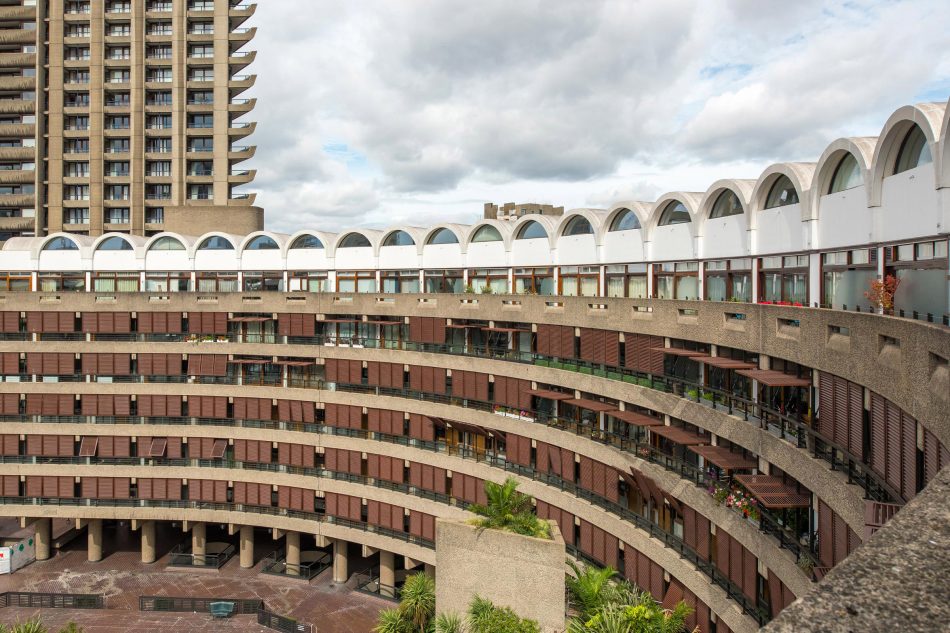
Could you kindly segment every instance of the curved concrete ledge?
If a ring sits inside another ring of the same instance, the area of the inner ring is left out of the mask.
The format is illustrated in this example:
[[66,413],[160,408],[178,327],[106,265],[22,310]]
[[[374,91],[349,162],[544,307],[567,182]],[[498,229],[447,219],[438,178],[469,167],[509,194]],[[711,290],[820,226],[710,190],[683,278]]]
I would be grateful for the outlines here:
[[[322,477],[256,470],[175,466],[132,466],[57,464],[0,464],[0,475],[30,475],[95,477],[99,476],[136,478],[143,479],[143,470],[148,469],[148,475],[173,479],[237,481],[270,485],[271,484],[349,495],[396,505],[407,509],[452,519],[467,519],[474,515],[459,508],[421,497],[365,484]],[[255,516],[254,513],[242,513],[243,516]]]
[[[181,435],[185,429],[189,437],[221,437],[220,428],[227,428],[230,438],[271,441],[282,440],[314,447],[337,448],[387,456],[430,465],[500,483],[508,476],[514,476],[519,482],[522,490],[540,500],[565,509],[567,500],[578,500],[587,511],[578,515],[600,526],[600,516],[587,516],[591,511],[614,517],[604,509],[541,482],[477,462],[413,447],[358,438],[293,431],[278,431],[237,427],[162,425],[103,425],[95,427],[97,435],[135,436],[146,427],[151,436]],[[734,513],[718,505],[702,490],[659,466],[564,431],[548,429],[557,434],[562,446],[625,472],[634,467],[650,476],[664,491],[687,504],[717,527],[723,529],[736,538],[767,567],[773,571],[797,597],[811,590],[812,584],[799,568],[793,555]],[[188,473],[197,472],[194,478],[235,480],[263,483],[280,483],[271,479],[290,477],[284,485],[351,494],[410,508],[404,500],[412,495],[339,480],[322,479],[315,486],[313,477],[265,471],[239,469],[156,466],[162,475],[188,479]],[[0,464],[0,473],[21,474],[20,468],[43,468],[42,473],[73,476],[73,469],[110,468],[124,469],[119,476],[140,477],[142,466],[97,466]],[[48,425],[31,423],[0,423],[0,432],[11,431],[41,434],[50,431]],[[56,426],[59,433],[77,435],[88,433],[88,424],[61,424]],[[422,499],[426,507],[410,507],[430,514],[443,515],[444,504]],[[536,439],[551,441],[551,436]],[[350,486],[358,486],[356,493]]]
[[[858,486],[848,486],[844,474],[830,470],[825,463],[810,456],[800,449],[737,417],[676,396],[647,388],[564,371],[541,368],[564,375],[564,381],[553,381],[561,385],[571,377],[572,388],[590,391],[666,413],[707,430],[753,452],[788,473],[818,496],[858,534],[863,532],[864,522],[862,492]],[[339,404],[402,411],[463,422],[514,433],[543,441],[552,441],[552,433],[561,433],[562,445],[584,455],[589,453],[582,442],[598,443],[541,425],[456,406],[406,398],[340,391],[252,386],[241,388],[247,396]],[[169,385],[154,383],[116,383],[104,385],[97,383],[1,383],[0,393],[13,391],[17,393],[53,393],[168,394]],[[185,395],[221,395],[221,386],[196,384],[175,385],[175,392]],[[614,449],[601,447],[614,453],[619,453]],[[265,435],[254,439],[269,439]]]
[[947,582],[947,571],[950,567],[950,506],[946,503],[950,495],[950,468],[944,468],[928,486],[859,548],[831,570],[813,592],[784,609],[764,630],[769,633],[794,633],[818,630],[829,633],[851,633],[855,631],[925,631],[945,629],[950,619],[950,586]]
[[237,511],[172,507],[98,506],[84,506],[17,504],[0,504],[0,516],[15,517],[35,517],[40,513],[43,518],[85,519],[182,521],[240,525],[249,525],[248,517],[255,517],[255,527],[300,532],[306,534],[358,543],[396,553],[424,563],[435,564],[435,553],[433,549],[374,532],[352,528],[337,524],[312,521],[300,518],[266,514],[248,513]]
[[[335,314],[360,314],[391,317],[408,315],[556,324],[672,337],[743,349],[781,358],[837,375],[873,390],[913,416],[945,445],[950,445],[950,422],[944,414],[950,395],[922,388],[930,383],[929,353],[950,359],[950,338],[945,327],[912,320],[846,311],[757,304],[598,297],[554,297],[523,295],[477,295],[473,304],[469,295],[356,294],[248,293],[256,299],[248,304],[244,293],[222,294],[199,305],[193,293],[172,293],[160,305],[149,301],[148,293],[116,293],[107,308],[116,311],[206,311]],[[65,306],[37,293],[8,293],[2,296],[20,311],[62,310]],[[106,306],[97,302],[95,293],[70,293],[68,310],[101,312]],[[844,353],[828,345],[829,325],[850,329],[850,352]],[[901,351],[899,359],[879,359],[879,334],[900,340]],[[797,337],[778,332],[777,319],[790,319],[800,323]],[[723,328],[726,314],[738,312],[745,316],[740,329]],[[223,343],[217,352],[250,353],[249,346],[241,344],[238,352]],[[3,343],[3,349],[22,351],[23,343]],[[696,313],[686,322],[680,318],[680,309]],[[305,355],[313,355],[317,346],[300,346],[312,350]],[[561,307],[549,308],[546,303],[554,301]],[[289,354],[292,346],[279,346]],[[590,310],[591,302],[603,308]],[[427,299],[423,310],[418,301]]]

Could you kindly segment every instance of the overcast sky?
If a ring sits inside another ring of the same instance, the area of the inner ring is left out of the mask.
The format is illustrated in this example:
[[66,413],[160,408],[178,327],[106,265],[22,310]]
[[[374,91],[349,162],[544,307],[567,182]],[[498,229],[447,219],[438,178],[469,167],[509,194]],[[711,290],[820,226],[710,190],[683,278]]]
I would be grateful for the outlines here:
[[335,231],[345,227],[383,227],[399,223],[425,225],[439,221],[473,222],[481,215],[483,202],[540,202],[573,207],[605,207],[618,200],[652,200],[668,190],[702,191],[719,177],[755,178],[772,161],[816,160],[827,144],[839,136],[876,135],[892,110],[905,103],[948,100],[950,92],[950,0],[823,2],[804,0],[616,0],[260,0],[252,23],[259,31],[249,47],[259,53],[249,71],[259,75],[252,93],[260,101],[248,118],[260,122],[250,142],[257,145],[255,189],[269,229],[290,232],[305,227]]

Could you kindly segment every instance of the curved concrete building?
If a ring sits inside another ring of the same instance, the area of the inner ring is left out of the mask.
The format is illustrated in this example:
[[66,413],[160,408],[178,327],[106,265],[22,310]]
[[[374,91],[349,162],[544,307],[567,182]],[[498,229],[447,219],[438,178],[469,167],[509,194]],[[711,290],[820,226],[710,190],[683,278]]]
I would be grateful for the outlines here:
[[[63,233],[7,240],[0,255],[6,285],[0,293],[1,513],[36,524],[37,558],[51,556],[50,518],[67,517],[88,526],[90,557],[102,556],[102,523],[129,519],[142,533],[142,560],[155,560],[154,530],[173,520],[193,533],[180,557],[198,566],[214,559],[207,532],[221,524],[245,567],[255,566],[253,530],[272,530],[286,540],[286,565],[300,565],[301,540],[333,551],[335,579],[347,579],[349,558],[378,554],[379,584],[394,586],[405,569],[435,563],[434,519],[467,517],[467,505],[484,500],[483,483],[513,476],[537,501],[538,515],[556,521],[573,557],[615,567],[666,605],[683,599],[695,609],[688,623],[705,632],[754,631],[802,595],[927,486],[950,460],[948,256],[950,181],[946,103],[898,109],[878,137],[834,141],[815,163],[774,164],[755,181],[721,179],[703,193],[671,192],[656,200],[474,224],[281,234],[273,232],[86,236]],[[879,315],[864,295],[871,281],[887,275],[900,279],[893,315]]]

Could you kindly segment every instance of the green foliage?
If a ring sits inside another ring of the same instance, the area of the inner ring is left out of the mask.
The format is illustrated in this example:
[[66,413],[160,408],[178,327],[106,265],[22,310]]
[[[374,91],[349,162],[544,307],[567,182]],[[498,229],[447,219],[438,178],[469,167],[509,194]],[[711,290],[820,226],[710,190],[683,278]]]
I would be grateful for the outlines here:
[[683,631],[686,619],[693,610],[681,601],[673,610],[665,610],[649,594],[639,591],[626,580],[616,580],[617,572],[610,568],[601,569],[589,566],[580,566],[569,561],[575,577],[567,579],[570,606],[574,615],[568,623],[568,633],[679,633]]
[[452,613],[444,613],[437,616],[435,622],[435,633],[464,633],[463,622],[462,618],[458,614]]
[[[37,616],[30,619],[24,622],[17,621],[15,624],[11,625],[0,624],[0,633],[48,633],[48,629]],[[83,629],[73,622],[69,622],[66,626],[59,630],[59,633],[83,633]]]
[[551,539],[550,524],[539,519],[534,513],[531,496],[516,491],[518,484],[514,478],[509,477],[502,485],[486,480],[485,486],[487,505],[475,504],[469,507],[470,511],[483,517],[474,523],[482,528],[505,530],[527,536]]
[[397,608],[389,609],[380,612],[377,624],[373,631],[376,633],[410,633],[412,630],[408,621],[398,607]]
[[476,595],[470,604],[468,618],[468,633],[541,633],[538,623],[532,620],[520,618],[514,611],[507,607],[497,607],[490,601]]
[[373,629],[375,633],[430,633],[434,628],[435,596],[435,583],[432,577],[423,573],[418,573],[407,577],[400,593],[400,603],[398,607],[381,612],[377,626]]

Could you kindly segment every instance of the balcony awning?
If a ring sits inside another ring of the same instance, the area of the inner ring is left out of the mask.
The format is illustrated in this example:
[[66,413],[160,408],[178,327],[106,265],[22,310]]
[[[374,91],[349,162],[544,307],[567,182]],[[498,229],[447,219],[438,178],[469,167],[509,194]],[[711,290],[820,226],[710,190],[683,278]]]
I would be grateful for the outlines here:
[[542,398],[554,400],[566,400],[573,399],[573,395],[566,393],[551,390],[535,389],[530,389],[523,392],[530,395]]
[[230,322],[245,323],[263,322],[272,320],[272,317],[256,316],[235,316],[228,319]]
[[584,398],[570,398],[564,400],[564,403],[568,404],[592,411],[599,412],[611,411],[616,410],[616,405]]
[[316,364],[316,360],[279,360],[271,362],[272,364],[296,367],[310,366]]
[[725,357],[713,357],[711,356],[703,358],[699,361],[709,366],[725,369],[731,369],[735,370],[744,369],[755,369],[758,367],[753,363]]
[[811,495],[799,491],[796,486],[788,483],[779,477],[764,475],[736,475],[733,479],[747,490],[766,508],[771,509],[806,508],[811,506]]
[[220,459],[224,457],[226,449],[228,444],[227,440],[221,439],[215,439],[211,451],[211,455],[212,459]]
[[332,318],[330,319],[324,319],[317,321],[320,323],[358,323],[360,320],[353,318]]
[[649,349],[652,351],[657,351],[672,355],[696,359],[709,356],[707,353],[693,350],[682,349],[680,348],[655,347]]
[[771,387],[810,387],[812,383],[811,380],[772,370],[752,369],[747,370],[738,370],[737,373],[757,381],[761,384]]
[[368,325],[389,326],[402,325],[404,321],[394,320],[368,320],[361,323]]
[[666,426],[654,426],[649,429],[651,433],[665,438],[675,443],[686,446],[706,444],[709,442],[709,438],[698,434],[680,427]]
[[245,365],[268,364],[274,362],[270,359],[232,359],[227,362],[231,364]]
[[83,437],[80,445],[79,454],[80,457],[92,457],[96,455],[98,441],[98,437]]
[[634,411],[610,410],[612,411],[607,411],[607,415],[614,417],[624,422],[638,426],[660,426],[664,425],[664,421],[642,413]]
[[149,447],[147,455],[149,457],[160,457],[164,456],[167,444],[167,438],[153,438]]
[[505,327],[490,326],[486,326],[481,328],[485,331],[492,332],[507,333],[518,332],[530,333],[530,330],[517,328]]
[[704,446],[692,446],[688,449],[704,458],[707,461],[727,471],[744,470],[757,468],[758,464],[757,460],[744,456],[725,447],[708,445]]

